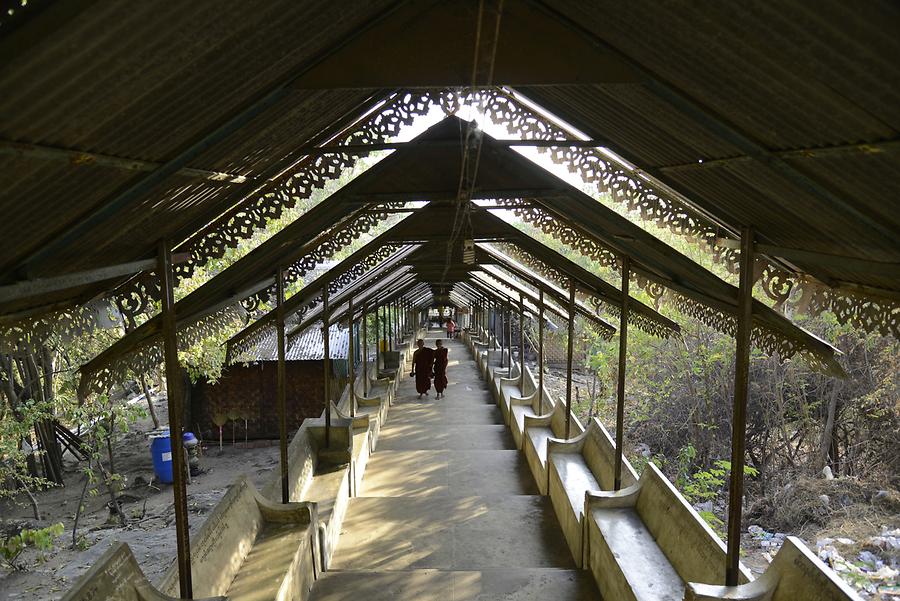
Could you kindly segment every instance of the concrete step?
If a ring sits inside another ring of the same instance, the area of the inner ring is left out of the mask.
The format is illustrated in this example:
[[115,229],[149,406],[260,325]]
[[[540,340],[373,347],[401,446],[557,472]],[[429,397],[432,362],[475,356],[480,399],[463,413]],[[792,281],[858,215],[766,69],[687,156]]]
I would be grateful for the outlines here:
[[423,429],[412,423],[388,423],[382,428],[378,448],[379,453],[386,450],[497,450],[514,448],[514,442],[508,429],[503,424],[477,425],[447,425],[440,429]]
[[539,493],[526,462],[520,453],[514,450],[388,450],[380,449],[370,457],[361,492],[363,497],[393,497],[427,495],[462,496],[485,495],[535,495]]
[[386,425],[409,424],[420,426],[421,429],[434,429],[435,426],[473,424],[490,425],[503,424],[502,415],[496,405],[491,403],[464,406],[452,405],[450,401],[445,402],[441,400],[416,405],[398,406],[392,407]]
[[601,601],[589,572],[572,569],[503,569],[499,570],[455,571],[433,570],[401,571],[332,571],[323,575],[316,584],[311,597],[311,601],[340,601],[354,599],[369,601],[545,601],[556,599],[568,601]]
[[490,495],[463,497],[457,496],[426,495],[417,497],[359,497],[351,499],[336,552],[328,569],[376,570],[447,569],[481,570],[491,568],[575,568],[574,564],[556,520],[553,509],[547,497],[524,495]]

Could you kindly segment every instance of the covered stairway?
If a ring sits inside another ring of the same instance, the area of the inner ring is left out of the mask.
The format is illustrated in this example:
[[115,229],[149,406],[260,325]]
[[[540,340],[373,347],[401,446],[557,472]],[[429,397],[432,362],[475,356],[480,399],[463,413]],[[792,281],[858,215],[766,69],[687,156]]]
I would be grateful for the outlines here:
[[[874,2],[865,9],[788,0],[774,7],[653,3],[488,0],[336,2],[281,0],[160,6],[100,0],[11,1],[0,14],[0,230],[0,354],[32,353],[97,329],[120,327],[124,334],[82,360],[77,400],[103,395],[132,376],[165,366],[171,432],[184,431],[180,352],[215,337],[233,364],[265,344],[279,357],[277,391],[266,408],[279,419],[280,475],[261,491],[239,478],[199,529],[192,529],[184,474],[174,470],[174,565],[161,582],[149,583],[128,545],[114,545],[66,595],[66,601],[191,599],[203,596],[268,601],[353,598],[547,598],[664,599],[654,583],[665,581],[677,600],[843,601],[858,598],[801,544],[787,544],[762,576],[751,583],[740,563],[750,347],[841,377],[840,351],[791,320],[794,314],[831,312],[840,324],[900,337],[900,144],[900,45],[891,2]],[[651,463],[637,474],[624,459],[628,329],[667,338],[681,332],[669,309],[736,339],[727,548]],[[580,424],[572,412],[572,362],[575,316],[619,343],[615,424]],[[404,365],[428,309],[453,307],[465,315],[466,348],[452,342],[451,389],[442,402],[412,400]],[[284,347],[309,329],[322,327],[326,377],[333,358],[346,361],[349,385],[335,391],[324,377],[323,414],[288,432]],[[531,321],[540,366],[546,314],[567,325],[568,394],[545,395],[542,372],[514,374],[511,321]],[[579,181],[557,177],[519,152],[521,146],[549,157]],[[329,326],[349,328],[346,356],[330,357]],[[704,255],[701,264],[665,241],[671,235]],[[180,466],[184,449],[175,444],[172,462]]]
[[[567,600],[600,599],[589,572],[577,569],[567,547],[548,497],[539,495],[538,488],[502,419],[502,415],[464,343],[444,340],[450,351],[449,384],[445,399],[417,399],[412,378],[406,377],[399,386],[389,420],[381,430],[377,451],[369,461],[358,497],[351,499],[338,544],[327,573],[313,586],[312,601],[346,600],[348,592],[366,601],[456,601],[506,599],[517,601],[551,599]],[[444,333],[431,330],[425,343],[430,346]]]

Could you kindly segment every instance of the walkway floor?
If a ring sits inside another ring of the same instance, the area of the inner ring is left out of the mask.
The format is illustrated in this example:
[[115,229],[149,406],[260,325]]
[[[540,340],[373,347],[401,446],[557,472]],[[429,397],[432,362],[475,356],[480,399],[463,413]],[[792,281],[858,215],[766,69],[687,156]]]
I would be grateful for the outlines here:
[[[426,601],[564,600],[601,599],[589,572],[576,570],[548,498],[539,495],[523,457],[515,450],[514,443],[467,349],[460,341],[444,341],[450,348],[449,384],[446,399],[436,400],[433,388],[426,400],[418,401],[412,378],[405,377],[367,468],[360,496],[352,498],[332,564],[313,589],[312,601],[360,600],[365,601],[407,600]],[[426,342],[434,347],[434,337]]]

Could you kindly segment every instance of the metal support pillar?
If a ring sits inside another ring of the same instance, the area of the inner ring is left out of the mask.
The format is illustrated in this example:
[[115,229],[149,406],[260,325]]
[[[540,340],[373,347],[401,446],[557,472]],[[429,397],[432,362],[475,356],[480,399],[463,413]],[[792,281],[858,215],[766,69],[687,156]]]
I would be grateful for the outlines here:
[[[384,350],[387,351],[391,350],[390,341],[388,340],[387,333],[388,328],[387,325],[387,305],[381,305],[381,327],[382,333],[381,340],[384,345]],[[380,352],[383,350],[379,347],[378,350]]]
[[374,329],[375,341],[374,339],[375,351],[376,349],[374,364],[375,362],[375,366],[376,378],[379,369],[378,365],[379,351],[380,347],[379,340],[379,336],[380,332],[379,327],[379,315],[378,306],[376,305],[373,312]]
[[353,304],[352,295],[348,301],[348,354],[347,358],[348,364],[349,392],[348,396],[349,400],[349,409],[351,418],[355,416],[355,351],[353,329],[354,325]]
[[524,368],[525,364],[525,344],[524,321],[524,301],[523,294],[519,293],[519,334],[520,338],[519,343],[519,369],[520,373],[519,378],[519,391],[524,397],[524,388],[525,372]]
[[184,470],[185,463],[182,443],[182,381],[178,357],[176,319],[174,306],[173,279],[171,249],[167,240],[159,244],[157,272],[159,278],[162,313],[163,345],[166,377],[170,436],[173,466],[173,487],[176,533],[177,561],[179,575],[180,597],[188,599],[193,599],[192,586],[190,542]]
[[568,329],[567,368],[566,401],[565,438],[570,439],[572,389],[573,363],[575,316],[575,287],[574,280],[570,280],[570,288],[568,312],[569,312]]
[[385,350],[388,351],[392,349],[393,338],[390,308],[390,303],[385,303],[383,310],[385,332]]
[[323,304],[323,360],[324,382],[325,410],[325,447],[330,449],[331,429],[331,375],[330,352],[330,323],[328,289],[328,282],[323,288],[322,296]]
[[362,331],[362,353],[363,379],[363,392],[365,397],[367,397],[369,392],[368,387],[368,338],[367,333],[368,329],[367,324],[367,305],[363,304],[361,317]]
[[506,340],[506,328],[507,314],[505,307],[501,307],[500,312],[499,344],[500,350],[500,368],[505,367],[503,347]]
[[496,352],[498,344],[497,335],[497,315],[496,304],[492,304],[491,315],[492,319],[490,324],[490,328],[493,339],[493,350]]
[[617,402],[615,439],[616,443],[616,450],[614,470],[614,490],[618,491],[621,487],[621,478],[623,458],[624,423],[625,391],[626,360],[627,346],[627,333],[629,306],[629,292],[630,260],[628,256],[623,256],[622,261],[621,289],[622,299],[620,310],[619,341],[619,348],[617,382]]
[[286,385],[285,338],[284,285],[283,268],[279,266],[276,276],[276,298],[277,306],[276,311],[277,333],[277,372],[276,399],[279,423],[279,437],[282,503],[289,503],[289,476],[287,430],[286,405]]
[[741,234],[740,270],[735,363],[735,384],[732,429],[732,449],[728,512],[727,545],[726,586],[737,586],[739,579],[740,548],[746,437],[746,415],[748,395],[749,376],[750,345],[752,326],[752,304],[754,233],[752,227],[743,227]]
[[507,377],[511,378],[513,374],[512,347],[513,347],[512,340],[513,340],[512,329],[513,308],[511,304],[507,312],[507,341],[508,369]]
[[538,417],[542,415],[543,407],[544,377],[544,349],[543,345],[544,331],[544,292],[542,287],[539,291],[539,307],[538,330]]

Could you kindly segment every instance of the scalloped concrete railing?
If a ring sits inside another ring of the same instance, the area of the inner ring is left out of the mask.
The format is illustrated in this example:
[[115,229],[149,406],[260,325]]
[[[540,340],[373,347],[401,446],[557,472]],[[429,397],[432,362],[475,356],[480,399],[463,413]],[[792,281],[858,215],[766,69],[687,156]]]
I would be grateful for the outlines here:
[[[127,544],[122,542],[115,542],[94,564],[85,574],[80,577],[62,599],[62,601],[154,601],[176,601],[181,597],[171,597],[160,592],[151,585],[140,568],[132,552]],[[226,601],[225,597],[218,596],[196,601]]]
[[[647,465],[639,479],[627,459],[623,465],[623,490],[612,492],[614,440],[596,418],[585,427],[572,415],[569,440],[564,440],[565,406],[544,390],[538,395],[534,376],[526,366],[522,391],[519,380],[494,369],[503,350],[490,350],[495,340],[483,331],[479,340],[468,336],[467,344],[504,415],[518,448],[522,450],[542,495],[548,492],[575,561],[591,571],[605,599],[632,601],[704,601],[723,600],[764,601],[861,601],[857,595],[797,539],[790,536],[764,575],[753,582],[748,571],[741,565],[741,585],[732,588],[710,583],[723,582],[726,554],[725,545],[654,464]],[[518,365],[513,365],[513,373],[518,375]]]

